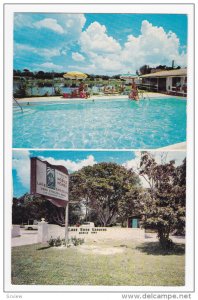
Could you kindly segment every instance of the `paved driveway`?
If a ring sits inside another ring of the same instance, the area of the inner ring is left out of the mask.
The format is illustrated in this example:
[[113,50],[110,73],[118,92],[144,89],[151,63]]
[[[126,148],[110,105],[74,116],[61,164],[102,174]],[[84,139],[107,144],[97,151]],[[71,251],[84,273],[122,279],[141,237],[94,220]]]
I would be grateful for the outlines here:
[[32,244],[36,244],[37,242],[38,231],[36,230],[29,230],[21,229],[21,236],[12,238],[12,242],[11,243],[12,247],[26,245]]

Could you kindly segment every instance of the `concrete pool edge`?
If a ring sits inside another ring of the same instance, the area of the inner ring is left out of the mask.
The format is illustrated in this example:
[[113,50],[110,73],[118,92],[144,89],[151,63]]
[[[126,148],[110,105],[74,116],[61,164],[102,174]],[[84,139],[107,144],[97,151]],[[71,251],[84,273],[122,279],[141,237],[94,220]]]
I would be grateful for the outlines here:
[[[99,100],[107,100],[124,99],[128,99],[128,95],[105,95],[97,96],[99,95],[95,96],[91,96],[91,97],[86,99],[78,98],[64,98],[61,96],[44,97],[40,97],[22,98],[17,98],[17,101],[22,104],[23,103],[45,102],[62,101],[66,101],[64,102],[71,101],[77,101],[82,100],[80,101]],[[172,96],[168,95],[159,93],[146,93],[145,97],[153,99],[158,98],[169,98]],[[180,100],[186,100],[186,98],[182,97],[178,97],[174,96],[174,98],[176,98]],[[145,99],[140,99],[140,101],[144,100]]]

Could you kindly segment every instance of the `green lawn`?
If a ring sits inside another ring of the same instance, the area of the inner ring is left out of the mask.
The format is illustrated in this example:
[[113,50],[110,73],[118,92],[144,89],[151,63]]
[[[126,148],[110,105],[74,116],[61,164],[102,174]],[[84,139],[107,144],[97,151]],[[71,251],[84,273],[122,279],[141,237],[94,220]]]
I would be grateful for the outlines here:
[[80,246],[65,249],[49,248],[40,244],[17,247],[12,248],[12,284],[21,285],[106,285],[111,286],[115,285],[132,286],[142,286],[146,285],[151,286],[180,286],[185,284],[185,264],[184,245],[178,245],[173,253],[164,253],[159,249],[158,244],[153,242],[147,243],[121,242],[120,241],[108,242],[87,243],[85,245],[96,246],[103,250],[109,247],[116,249],[122,249],[123,253],[119,253],[112,255],[108,255],[96,254],[91,251],[80,252]]

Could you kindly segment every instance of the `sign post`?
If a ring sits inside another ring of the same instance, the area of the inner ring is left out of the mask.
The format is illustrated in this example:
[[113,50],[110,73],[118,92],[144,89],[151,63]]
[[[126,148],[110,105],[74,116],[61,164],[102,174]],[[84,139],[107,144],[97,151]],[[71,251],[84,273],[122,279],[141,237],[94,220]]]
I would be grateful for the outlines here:
[[69,233],[68,228],[68,218],[69,206],[69,202],[68,202],[65,209],[65,244],[67,248],[68,242]]
[[65,243],[67,247],[68,241],[68,220],[69,198],[69,177],[68,170],[64,166],[56,165],[50,165],[47,161],[43,161],[36,157],[32,157],[31,160],[31,181],[30,179],[31,194],[39,195],[42,196],[42,199],[48,200],[58,207],[65,207]]

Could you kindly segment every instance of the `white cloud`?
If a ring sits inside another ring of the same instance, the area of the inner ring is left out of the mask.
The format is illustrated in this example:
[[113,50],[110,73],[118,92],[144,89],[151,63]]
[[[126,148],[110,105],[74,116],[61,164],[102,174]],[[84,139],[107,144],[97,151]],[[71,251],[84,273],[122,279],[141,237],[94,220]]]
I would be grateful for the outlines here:
[[118,57],[118,55],[95,55],[94,58],[95,69],[98,70],[112,72],[112,71],[117,72],[119,72],[123,67],[123,66]]
[[121,56],[121,59],[125,65],[127,62],[134,70],[145,64],[152,66],[163,64],[170,65],[172,60],[174,59],[176,63],[185,66],[186,64],[186,55],[184,52],[181,54],[179,53],[180,47],[180,43],[179,39],[174,32],[169,31],[168,33],[161,27],[154,26],[146,20],[143,20],[141,28],[141,34],[137,37],[129,34],[128,39],[124,46]]
[[121,46],[117,40],[107,34],[107,28],[103,25],[97,22],[92,22],[89,26],[81,35],[80,40],[81,51],[87,54],[89,58],[90,62],[91,69],[87,72],[97,72],[98,74],[102,73],[119,72],[123,67],[120,61]]
[[143,65],[146,64],[152,67],[161,64],[171,65],[173,59],[177,65],[186,66],[186,57],[185,48],[181,49],[179,39],[175,33],[171,31],[167,32],[161,27],[154,26],[146,20],[143,20],[141,27],[141,31],[140,35],[136,37],[132,35],[129,35],[127,41],[122,47],[117,40],[107,34],[107,30],[105,26],[98,23],[99,22],[94,22],[81,34],[80,41],[81,50],[89,56],[89,64],[93,66],[92,70],[96,69],[98,73],[105,72],[107,73],[116,72],[120,73],[125,72],[130,69],[133,73]]
[[[86,73],[95,73],[100,74],[100,70],[97,69],[95,65],[96,64],[87,64],[84,66],[78,66],[78,70],[83,72]],[[72,70],[76,69],[76,65],[68,65],[67,67],[68,69],[74,71]]]
[[47,62],[37,65],[38,70],[39,69],[43,68],[45,71],[45,69],[48,70],[60,71],[64,70],[64,67],[59,65],[57,65],[52,62]]
[[84,61],[85,59],[85,57],[81,54],[77,52],[73,52],[72,55],[72,59],[76,61]]
[[81,35],[80,40],[81,47],[84,52],[89,53],[91,52],[96,53],[114,53],[121,50],[121,47],[119,43],[112,37],[107,35],[107,30],[105,26],[97,22],[92,22],[89,26]]
[[172,160],[175,160],[175,166],[177,166],[181,165],[183,161],[186,156],[186,153],[182,151],[169,151],[167,152],[153,152],[152,154],[154,155],[156,162],[160,164],[161,163],[166,163]]
[[[172,160],[175,160],[175,166],[178,166],[182,164],[182,162],[186,156],[186,153],[182,151],[160,151],[150,152],[149,150],[149,152],[154,158],[157,163],[160,164],[166,163]],[[137,151],[136,151],[133,153],[135,154],[135,158],[124,163],[123,162],[123,166],[127,168],[127,169],[134,168],[134,170],[137,170],[139,167],[141,156],[141,152]]]
[[[181,165],[185,157],[186,157],[186,153],[182,151],[172,151],[166,152],[160,151],[156,151],[154,152],[149,152],[155,159],[155,160],[158,164],[162,164],[167,163],[172,160],[175,160],[175,166],[177,166]],[[141,152],[136,151],[135,153],[134,151],[135,157],[135,158],[131,160],[125,162],[123,165],[126,169],[131,169],[131,167],[134,171],[138,173],[138,168],[139,170],[140,164]],[[140,178],[142,184],[145,188],[149,187],[148,183],[147,182],[141,175]]]
[[[70,41],[78,39],[81,33],[86,21],[84,14],[76,13],[78,14],[56,13],[51,14],[45,13],[41,14],[29,13],[14,13],[14,28],[20,29],[33,28],[40,30],[39,34],[42,35],[42,28],[46,28],[56,33],[60,34],[64,34],[64,38]],[[37,33],[35,31],[35,36]]]
[[[21,151],[13,151],[13,157],[12,164],[13,168],[17,173],[17,177],[20,182],[24,187],[29,188],[30,184],[30,155],[29,151],[25,150]],[[82,167],[87,166],[92,166],[97,163],[93,155],[88,155],[85,159],[77,161],[76,162],[68,159],[69,160],[61,160],[55,159],[52,157],[42,157],[41,155],[40,159],[47,161],[51,164],[54,165],[60,165],[65,166],[68,170],[70,172],[74,172],[80,170]]]
[[17,151],[13,151],[13,155],[12,166],[15,171],[16,169],[18,179],[24,187],[29,188],[30,184],[30,166],[29,151],[27,150],[19,151],[15,150]]
[[140,160],[141,156],[141,152],[134,152],[135,156],[135,158],[131,160],[127,161],[124,163],[123,162],[123,166],[127,169],[129,169],[134,168],[132,169],[137,170],[139,167]]
[[62,34],[64,33],[64,29],[59,25],[56,19],[50,18],[46,18],[40,21],[38,21],[33,24],[36,28],[40,29],[42,28],[46,28],[56,32],[57,33]]
[[15,28],[26,27],[33,27],[32,23],[32,19],[29,14],[23,13],[15,13],[14,16],[14,26]]
[[56,48],[49,48],[51,49],[45,48],[38,48],[34,47],[24,44],[15,43],[15,55],[17,56],[23,54],[25,53],[23,52],[30,52],[34,54],[36,54],[42,57],[49,58],[55,57],[56,56],[60,56],[60,54],[65,54],[61,52],[60,51],[60,50]]
[[61,26],[64,31],[63,35],[63,39],[62,42],[66,45],[69,43],[73,42],[77,42],[79,39],[86,21],[84,14],[66,14],[62,13],[64,14],[53,14],[53,18],[57,20],[57,23]]
[[65,24],[67,28],[72,29],[78,27],[81,29],[84,27],[86,20],[86,19],[84,15],[85,14],[64,14],[65,18]]
[[41,157],[41,159],[48,161],[50,164],[55,165],[62,165],[67,168],[69,172],[74,172],[80,170],[82,167],[87,166],[92,166],[97,163],[93,155],[90,155],[85,158],[85,159],[77,161],[77,162],[69,160],[58,160],[51,157],[45,158],[47,157]]

